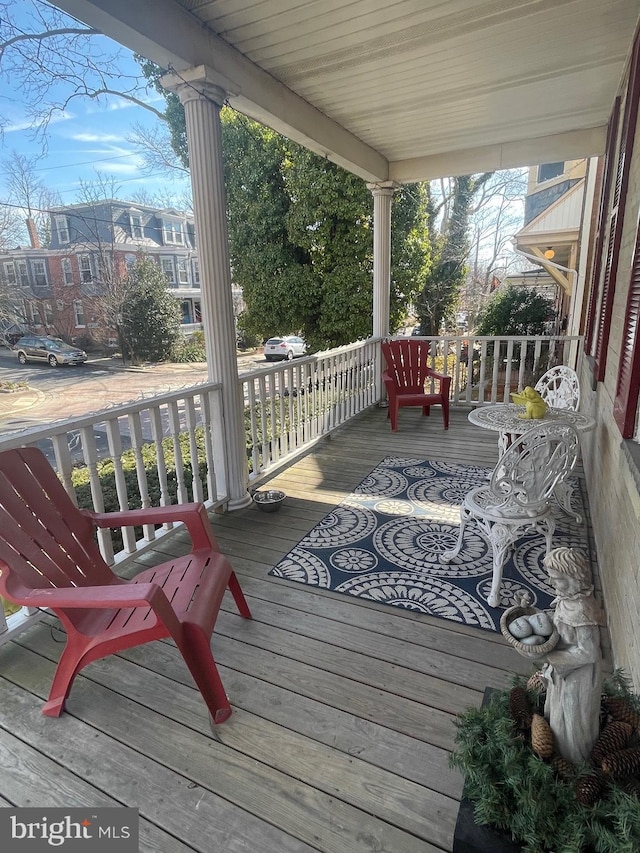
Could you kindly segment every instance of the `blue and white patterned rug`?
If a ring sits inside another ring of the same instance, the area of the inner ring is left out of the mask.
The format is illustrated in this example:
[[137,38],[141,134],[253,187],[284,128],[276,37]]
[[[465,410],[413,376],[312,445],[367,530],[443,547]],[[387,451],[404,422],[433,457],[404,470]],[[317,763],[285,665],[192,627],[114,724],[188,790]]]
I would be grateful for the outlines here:
[[[447,565],[439,563],[439,555],[455,545],[459,526],[459,506],[468,491],[486,481],[491,469],[443,462],[386,457],[344,501],[324,517],[272,571],[271,575],[497,632],[502,608],[513,605],[515,594],[527,590],[538,608],[548,608],[553,592],[542,565],[545,547],[542,535],[524,535],[505,565],[501,594],[501,608],[491,608],[486,601],[492,578],[492,554],[489,546],[472,522],[467,529],[466,542],[459,556]],[[553,545],[577,547],[589,552],[586,526],[559,511]],[[573,498],[575,508],[584,516],[581,492],[576,481]]]

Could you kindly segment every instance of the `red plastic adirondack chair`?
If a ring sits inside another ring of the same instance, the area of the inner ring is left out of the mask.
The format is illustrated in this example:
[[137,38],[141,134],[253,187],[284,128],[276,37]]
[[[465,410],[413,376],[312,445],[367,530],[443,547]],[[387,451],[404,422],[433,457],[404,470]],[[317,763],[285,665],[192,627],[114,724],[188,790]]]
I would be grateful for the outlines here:
[[388,415],[393,431],[397,431],[398,413],[400,407],[419,406],[423,408],[423,415],[428,416],[432,405],[442,405],[444,429],[448,430],[449,420],[449,400],[451,377],[436,372],[428,366],[430,352],[428,342],[412,338],[386,340],[382,342],[382,350],[387,366],[383,376],[389,402]]
[[[0,593],[12,602],[33,607],[48,608],[58,616],[68,636],[43,713],[50,716],[60,716],[76,674],[89,663],[110,654],[160,638],[173,637],[216,724],[225,721],[232,712],[211,651],[210,640],[224,593],[228,585],[243,618],[252,616],[232,567],[220,552],[203,504],[196,503],[108,513],[98,513],[77,509],[43,454],[37,448],[21,448],[0,453]],[[116,576],[101,556],[94,536],[96,528],[161,524],[171,521],[183,521],[192,539],[192,552],[144,571],[129,581]]]

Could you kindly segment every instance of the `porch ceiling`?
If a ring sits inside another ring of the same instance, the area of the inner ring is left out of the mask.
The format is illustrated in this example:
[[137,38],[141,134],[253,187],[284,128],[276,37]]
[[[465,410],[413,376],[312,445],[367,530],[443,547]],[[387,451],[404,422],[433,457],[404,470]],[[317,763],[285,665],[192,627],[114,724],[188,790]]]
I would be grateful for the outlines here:
[[206,64],[229,93],[232,105],[369,180],[412,180],[582,157],[603,152],[604,131],[640,10],[640,0],[451,0],[260,0],[64,0],[56,0],[56,5],[159,64],[181,70]]

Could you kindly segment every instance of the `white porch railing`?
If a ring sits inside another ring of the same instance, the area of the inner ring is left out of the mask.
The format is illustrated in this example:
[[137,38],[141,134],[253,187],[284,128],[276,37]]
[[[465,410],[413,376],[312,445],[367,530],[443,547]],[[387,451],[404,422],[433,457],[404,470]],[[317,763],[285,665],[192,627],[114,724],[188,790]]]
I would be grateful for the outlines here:
[[380,348],[378,338],[364,341],[268,369],[257,369],[241,375],[246,417],[250,480],[255,481],[296,456],[319,439],[379,400]]
[[451,392],[451,403],[474,405],[510,401],[509,393],[534,383],[550,367],[561,363],[576,369],[582,353],[582,337],[554,336],[542,336],[522,337],[518,336],[486,337],[468,335],[453,337],[426,337],[420,339],[430,342],[431,356],[431,367],[452,377]]
[[[228,501],[220,384],[204,383],[186,389],[0,437],[0,450],[37,444],[46,454],[73,500],[80,506],[102,511],[202,500],[212,509]],[[371,339],[292,362],[253,370],[239,376],[244,399],[250,483],[254,484],[380,399],[381,356],[379,339]],[[451,404],[472,405],[508,400],[510,391],[532,383],[552,364],[563,363],[575,367],[580,356],[580,338],[476,338],[470,336],[430,338],[432,367],[452,376]],[[100,550],[109,564],[120,564],[158,543],[159,538],[171,534],[171,527],[157,529],[147,525],[140,536],[131,528],[121,528],[114,539],[107,530],[98,531]],[[0,606],[0,645],[42,616],[24,608],[6,619]]]

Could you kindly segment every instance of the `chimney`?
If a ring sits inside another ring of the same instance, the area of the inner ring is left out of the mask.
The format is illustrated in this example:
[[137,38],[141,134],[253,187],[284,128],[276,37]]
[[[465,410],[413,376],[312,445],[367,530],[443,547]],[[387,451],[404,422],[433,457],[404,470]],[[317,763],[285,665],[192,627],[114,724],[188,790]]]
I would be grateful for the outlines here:
[[41,245],[34,220],[30,217],[26,218],[26,223],[30,241],[31,247],[37,249],[41,248]]

